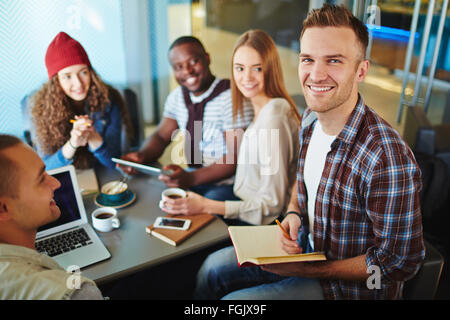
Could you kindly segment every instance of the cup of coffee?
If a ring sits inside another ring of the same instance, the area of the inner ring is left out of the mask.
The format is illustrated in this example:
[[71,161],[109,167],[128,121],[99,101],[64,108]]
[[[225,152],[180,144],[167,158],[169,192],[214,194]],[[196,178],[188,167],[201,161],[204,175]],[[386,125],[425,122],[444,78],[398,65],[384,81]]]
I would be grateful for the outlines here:
[[117,210],[113,208],[107,207],[102,208],[98,208],[92,212],[92,224],[95,229],[101,232],[109,232],[116,228],[120,228],[120,222],[117,216]]
[[162,193],[162,199],[163,201],[169,199],[176,199],[185,198],[187,194],[185,190],[178,188],[168,188],[170,189],[165,189]]
[[168,200],[169,199],[178,199],[185,198],[187,195],[186,191],[182,189],[178,188],[170,188],[164,190],[161,195],[161,200],[159,204],[159,206],[161,209],[164,205],[164,201]]
[[105,200],[107,200],[111,202],[119,202],[123,200],[126,196],[126,191],[128,190],[128,186],[125,182],[117,180],[118,181],[111,181],[102,186],[101,190],[102,196]]

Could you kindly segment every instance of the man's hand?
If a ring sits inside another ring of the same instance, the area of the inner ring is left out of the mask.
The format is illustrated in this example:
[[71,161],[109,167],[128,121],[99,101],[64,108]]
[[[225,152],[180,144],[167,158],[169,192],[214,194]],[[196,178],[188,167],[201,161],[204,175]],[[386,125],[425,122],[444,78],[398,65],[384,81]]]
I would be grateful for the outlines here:
[[300,218],[294,214],[290,214],[284,218],[281,224],[282,226],[287,232],[290,236],[290,240],[285,237],[281,229],[279,230],[278,237],[281,248],[288,254],[298,254],[302,253],[302,249],[297,242],[298,232],[300,228],[301,224]]
[[[131,152],[121,157],[121,159],[142,164],[144,161],[143,156],[138,152]],[[116,166],[120,167],[123,171],[125,173],[131,175],[135,175],[138,171],[135,169],[131,167],[119,164],[116,164]]]
[[171,170],[174,172],[170,175],[161,175],[159,176],[159,180],[166,184],[169,187],[176,187],[184,189],[191,187],[193,182],[192,175],[191,173],[184,170],[180,166],[172,164],[166,166],[165,167],[164,165],[163,170]]
[[[287,239],[281,229],[279,230],[278,237],[281,248],[288,254],[302,254],[302,249],[297,242],[298,232],[301,226],[301,219],[295,214],[288,214],[283,220],[281,224],[282,226],[290,236],[291,239]],[[285,263],[265,265],[261,266],[261,269],[273,273],[283,276],[301,276],[305,277],[313,275],[314,264],[306,262],[294,262],[292,263]]]

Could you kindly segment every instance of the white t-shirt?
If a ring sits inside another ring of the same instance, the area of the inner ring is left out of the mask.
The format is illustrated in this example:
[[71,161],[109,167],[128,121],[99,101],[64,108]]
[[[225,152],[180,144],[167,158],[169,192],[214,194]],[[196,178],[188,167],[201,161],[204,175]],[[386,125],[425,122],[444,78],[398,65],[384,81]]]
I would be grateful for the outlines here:
[[317,192],[324,168],[327,154],[331,149],[331,145],[337,136],[331,136],[324,133],[320,123],[317,119],[311,138],[305,158],[304,174],[304,178],[308,199],[308,217],[310,226],[310,240],[313,234],[314,219],[315,205]]

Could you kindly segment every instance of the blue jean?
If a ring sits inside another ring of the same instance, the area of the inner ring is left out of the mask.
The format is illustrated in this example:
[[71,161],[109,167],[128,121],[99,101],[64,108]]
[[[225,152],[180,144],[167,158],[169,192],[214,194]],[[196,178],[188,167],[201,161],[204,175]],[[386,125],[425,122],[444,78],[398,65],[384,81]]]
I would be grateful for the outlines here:
[[196,299],[250,300],[324,300],[323,296],[322,289],[318,280],[298,277],[285,277],[264,271],[258,267],[238,267],[234,248],[230,246],[215,252],[208,256],[197,274],[197,283],[194,295]]
[[[190,188],[190,190],[203,196],[208,199],[220,201],[233,200],[241,200],[234,195],[233,189],[233,185],[225,185],[205,184],[201,184],[203,185],[198,185]],[[189,167],[184,170],[190,172],[195,171],[196,168]]]
[[[233,200],[242,200],[235,196],[233,192],[233,185],[218,185],[220,186],[209,184],[203,184],[205,185],[200,185],[190,188],[190,190],[195,192],[209,199],[220,201]],[[251,225],[247,223],[238,219],[227,219],[220,215],[216,215],[221,219],[228,225]]]

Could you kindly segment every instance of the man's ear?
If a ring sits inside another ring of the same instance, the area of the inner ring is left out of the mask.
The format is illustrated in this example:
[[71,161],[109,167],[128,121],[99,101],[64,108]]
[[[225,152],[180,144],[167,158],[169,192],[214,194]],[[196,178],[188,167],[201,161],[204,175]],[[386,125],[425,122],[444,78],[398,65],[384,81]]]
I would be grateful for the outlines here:
[[357,76],[357,80],[358,82],[362,82],[365,78],[368,72],[370,64],[369,60],[364,60],[360,62],[357,72],[358,72]]
[[8,209],[9,205],[7,199],[4,197],[0,197],[0,222],[9,219],[10,215],[9,213],[10,213]]

